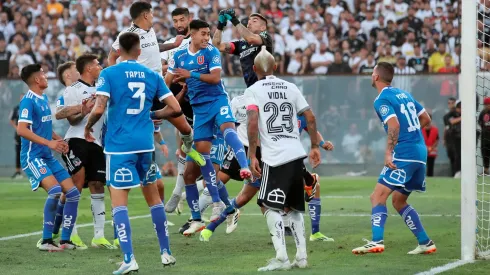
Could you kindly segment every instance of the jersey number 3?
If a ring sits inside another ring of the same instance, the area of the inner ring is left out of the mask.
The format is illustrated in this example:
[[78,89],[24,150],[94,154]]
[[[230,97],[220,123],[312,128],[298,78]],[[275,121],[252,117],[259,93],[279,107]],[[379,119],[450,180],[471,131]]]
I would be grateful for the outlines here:
[[[269,102],[264,105],[264,112],[272,112],[272,114],[267,120],[267,125],[268,133],[272,134],[275,133],[281,133],[285,130],[290,133],[294,131],[293,112],[293,107],[290,103],[286,102],[283,103],[279,106],[273,102]],[[279,115],[281,115],[280,121],[280,125],[274,126],[275,121],[278,119]]]
[[137,99],[139,98],[139,109],[134,109],[128,108],[127,110],[127,114],[134,115],[140,114],[143,109],[144,109],[144,105],[146,97],[145,92],[144,94],[145,88],[145,83],[143,82],[129,82],[128,84],[128,88],[134,93],[132,97],[132,98]]
[[408,102],[405,107],[405,104],[401,104],[401,108],[400,112],[405,115],[406,118],[409,126],[407,130],[410,132],[417,131],[415,130],[420,129],[420,124],[415,106],[416,105],[412,102]]

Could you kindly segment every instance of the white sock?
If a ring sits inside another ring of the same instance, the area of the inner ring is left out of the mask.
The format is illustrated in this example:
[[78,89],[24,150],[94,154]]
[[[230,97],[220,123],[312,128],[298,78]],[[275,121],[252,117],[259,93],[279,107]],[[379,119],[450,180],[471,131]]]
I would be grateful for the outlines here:
[[181,156],[179,156],[178,164],[177,168],[178,170],[178,174],[175,187],[174,186],[173,194],[178,195],[180,195],[182,192],[184,188],[184,179],[183,175],[185,168],[185,158]]
[[290,227],[290,219],[287,213],[281,213],[282,218],[284,226],[285,227]]
[[266,218],[268,227],[270,232],[272,241],[276,252],[276,258],[282,261],[287,261],[288,259],[287,250],[286,252],[285,236],[283,222],[281,215],[278,211],[269,209],[263,214]]
[[199,207],[202,214],[212,203],[212,199],[207,189],[208,188],[205,188],[199,197]]
[[105,195],[103,194],[91,194],[91,207],[93,216],[94,224],[94,238],[98,239],[104,237],[105,215],[105,206],[104,199]]
[[289,220],[290,219],[291,227],[296,245],[297,251],[296,255],[296,259],[306,259],[307,257],[306,246],[305,234],[304,221],[303,214],[297,211],[293,210],[288,213]]
[[198,192],[202,192],[200,191],[204,190],[205,186],[204,185],[204,181],[202,180],[200,180],[196,182],[197,188],[198,188]]

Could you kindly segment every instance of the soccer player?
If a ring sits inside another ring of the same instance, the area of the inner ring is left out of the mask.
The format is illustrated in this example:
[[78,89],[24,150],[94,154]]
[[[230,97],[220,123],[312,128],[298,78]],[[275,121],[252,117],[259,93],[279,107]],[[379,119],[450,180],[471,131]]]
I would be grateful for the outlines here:
[[[29,90],[21,101],[19,111],[19,118],[17,132],[21,139],[21,164],[31,184],[31,188],[34,192],[41,186],[48,194],[44,209],[43,240],[38,248],[42,251],[60,251],[64,249],[75,249],[75,245],[69,239],[76,221],[78,205],[80,194],[78,190],[74,185],[68,173],[53,156],[50,149],[62,153],[68,153],[68,144],[62,138],[52,131],[51,111],[47,97],[43,92],[48,86],[47,78],[40,64],[32,64],[24,67],[21,72],[21,79],[29,86]],[[63,214],[64,220],[60,246],[54,243],[52,234],[56,211],[56,207],[62,192],[66,197],[66,203]]]
[[386,204],[388,198],[392,193],[392,204],[417,239],[419,245],[407,254],[428,254],[437,251],[434,243],[428,236],[415,209],[406,202],[412,191],[426,191],[425,180],[427,151],[421,131],[431,120],[424,108],[407,92],[391,86],[395,69],[390,63],[380,62],[374,69],[372,76],[372,86],[378,91],[378,95],[374,101],[374,108],[387,133],[387,142],[384,162],[385,166],[382,170],[377,183],[371,196],[372,212],[371,222],[372,228],[372,239],[365,245],[352,250],[353,254],[376,253],[384,252],[384,226],[388,216]]
[[[63,99],[65,108],[57,112],[57,117],[61,118],[65,118],[70,122],[70,127],[66,133],[65,138],[68,142],[70,149],[68,154],[63,155],[63,158],[75,184],[81,193],[82,188],[89,188],[91,195],[91,207],[94,223],[94,236],[91,243],[92,247],[114,249],[113,245],[104,237],[105,213],[104,195],[105,177],[105,157],[103,152],[101,139],[102,131],[102,121],[98,122],[94,127],[95,143],[86,141],[84,137],[84,128],[88,118],[87,115],[91,110],[95,102],[95,83],[102,69],[97,60],[98,56],[91,54],[84,54],[77,58],[76,63],[77,70],[81,73],[81,78],[66,89],[63,95]],[[59,201],[57,212],[57,217],[55,221],[55,233],[59,231],[59,226],[62,222],[59,213],[62,213],[64,205],[64,196]],[[87,247],[78,236],[72,236],[72,241],[76,244],[78,249],[86,249]],[[80,113],[72,115],[66,115],[71,111],[71,107],[77,107]]]
[[[227,145],[231,147],[237,157],[241,168],[240,175],[243,179],[251,176],[243,146],[238,138],[235,128],[235,119],[231,112],[227,94],[224,89],[220,76],[221,70],[221,59],[219,51],[212,45],[208,43],[210,35],[209,24],[201,20],[194,20],[190,24],[191,40],[189,47],[176,52],[174,58],[170,60],[166,81],[174,82],[185,80],[188,88],[187,95],[194,112],[195,146],[197,151],[202,154],[206,161],[205,165],[201,167],[201,173],[212,197],[214,206],[213,216],[219,216],[220,199],[217,186],[216,173],[209,155],[211,148],[216,124],[222,134]],[[196,170],[196,164],[188,161],[184,175],[187,201],[192,213],[193,221],[184,234],[189,235],[202,230],[204,227],[198,207],[194,207],[198,201],[198,191],[194,181],[186,181],[186,171]],[[194,175],[193,180],[198,177]]]
[[107,172],[106,179],[110,190],[113,212],[113,218],[117,231],[118,239],[124,255],[124,260],[118,270],[112,274],[126,274],[139,269],[133,254],[131,233],[127,204],[130,189],[142,186],[142,190],[150,210],[155,230],[159,241],[162,264],[167,265],[175,264],[175,259],[171,254],[169,243],[167,222],[163,204],[158,192],[158,188],[155,183],[157,169],[152,161],[154,124],[150,118],[150,109],[155,96],[166,103],[178,116],[174,126],[183,132],[184,144],[192,144],[192,130],[185,120],[179,105],[173,94],[169,91],[160,74],[136,62],[141,51],[140,37],[137,33],[128,32],[119,36],[120,53],[122,62],[114,66],[108,67],[102,71],[97,83],[97,97],[96,104],[89,116],[85,129],[85,138],[89,141],[96,141],[92,134],[92,128],[103,115],[108,103],[107,131],[105,135],[105,148]]
[[[213,37],[213,44],[222,52],[240,56],[240,62],[246,85],[249,87],[255,83],[258,79],[256,74],[253,70],[254,60],[257,55],[260,52],[262,44],[266,46],[267,51],[273,54],[273,40],[267,32],[267,19],[262,15],[258,13],[254,13],[249,16],[247,27],[241,24],[236,16],[233,8],[222,10],[219,15],[219,23]],[[238,41],[222,43],[222,32],[228,21],[231,21],[232,23],[237,29],[243,39]]]
[[[58,78],[60,82],[63,86],[68,87],[73,83],[77,81],[80,77],[80,73],[77,71],[75,62],[69,61],[58,66],[57,71]],[[56,104],[57,112],[55,116],[57,120],[61,119],[66,118],[66,116],[62,117],[58,115],[61,110],[65,107],[64,104],[63,94],[61,94],[58,99]],[[70,115],[77,114],[81,112],[81,106],[74,106],[64,111]]]
[[[257,202],[266,218],[268,226],[276,253],[276,257],[269,261],[268,265],[257,270],[260,271],[286,270],[292,267],[307,268],[307,256],[303,217],[302,213],[305,209],[303,190],[303,159],[307,156],[300,141],[298,125],[295,115],[304,115],[306,119],[311,142],[310,161],[313,167],[319,166],[320,160],[319,142],[317,133],[315,117],[304,97],[296,86],[272,75],[276,67],[274,57],[263,48],[254,60],[254,70],[260,80],[245,90],[245,96],[247,104],[247,132],[249,143],[249,149],[250,167],[255,177],[262,177],[259,195]],[[295,260],[290,264],[286,250],[284,226],[281,211],[288,213],[297,249]],[[263,167],[260,167],[256,152],[260,133]]]

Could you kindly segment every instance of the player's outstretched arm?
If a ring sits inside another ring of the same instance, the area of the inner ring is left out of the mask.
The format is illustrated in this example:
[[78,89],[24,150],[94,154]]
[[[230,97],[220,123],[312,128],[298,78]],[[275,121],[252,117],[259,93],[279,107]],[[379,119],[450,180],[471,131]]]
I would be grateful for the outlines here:
[[190,72],[187,70],[179,68],[178,68],[174,70],[173,74],[177,77],[179,81],[182,80],[189,78],[194,78],[206,83],[213,84],[215,85],[220,83],[221,81],[221,68],[217,68],[212,70],[209,74],[202,74],[195,72]]
[[159,43],[159,51],[162,52],[170,50],[176,48],[180,46],[184,38],[184,36],[182,35],[177,35],[175,41],[172,43]]
[[116,64],[116,61],[119,56],[118,52],[113,48],[112,47],[109,53],[108,60],[108,66],[111,66]]
[[334,149],[334,145],[329,141],[324,141],[324,139],[320,132],[318,131],[317,130],[317,134],[319,142],[320,147],[327,151],[330,151]]
[[421,128],[425,128],[431,121],[431,119],[429,115],[425,110],[419,117],[420,126]]
[[90,113],[88,119],[87,123],[85,127],[85,134],[84,134],[87,141],[92,142],[96,140],[91,136],[92,128],[99,120],[104,113],[107,105],[107,102],[109,98],[108,96],[98,94],[96,98],[96,102],[94,107]]
[[36,134],[29,129],[29,127],[30,123],[26,122],[23,122],[19,121],[17,128],[17,134],[22,137],[32,142],[42,145],[47,146],[53,150],[54,150],[60,153],[66,153],[68,150],[68,146],[65,141],[61,139],[55,140],[48,140]]
[[62,107],[58,109],[55,115],[55,118],[58,120],[64,119],[69,117],[70,116],[77,115],[81,113],[82,108],[81,103],[80,105],[68,106]]
[[222,30],[217,29],[214,34],[212,39],[212,43],[220,52],[227,53],[233,53],[233,51],[234,45],[230,42],[226,42],[222,43]]
[[254,45],[262,45],[263,41],[260,35],[259,34],[255,34],[248,29],[247,27],[240,23],[240,22],[236,16],[233,8],[232,8],[225,10],[225,15],[232,23],[237,29],[240,34],[247,43]]

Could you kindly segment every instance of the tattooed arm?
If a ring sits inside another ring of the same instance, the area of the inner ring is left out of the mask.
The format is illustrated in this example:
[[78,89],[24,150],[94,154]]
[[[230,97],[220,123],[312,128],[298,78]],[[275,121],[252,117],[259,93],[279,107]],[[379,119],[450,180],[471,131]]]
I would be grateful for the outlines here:
[[250,159],[255,158],[256,158],[256,150],[258,145],[259,127],[258,128],[259,116],[258,111],[257,109],[252,107],[253,108],[247,108],[247,117],[248,121],[247,126],[247,130],[248,138],[249,142],[248,155]]
[[85,131],[90,130],[101,117],[104,113],[106,108],[109,97],[102,95],[97,95],[96,100],[95,106],[92,110],[92,111],[89,115],[87,123],[85,127]]
[[69,117],[70,116],[76,115],[80,114],[82,109],[82,105],[80,104],[81,105],[68,106],[62,107],[58,109],[55,115],[55,118],[58,120],[64,119]]
[[396,166],[393,162],[393,151],[395,147],[398,142],[400,126],[397,118],[394,116],[389,119],[386,123],[388,127],[387,134],[387,142],[385,154],[385,166],[386,166],[392,169],[397,169]]
[[316,123],[316,118],[311,109],[305,111],[301,114],[305,117],[307,124],[307,130],[310,137],[311,144],[311,148],[319,148],[319,144],[318,133]]
[[247,27],[240,23],[241,24],[236,25],[236,27],[241,36],[247,41],[247,43],[254,45],[262,45],[263,43],[263,41],[259,34],[256,34],[250,31]]
[[232,43],[230,42],[228,42],[222,43],[222,31],[220,30],[216,30],[213,37],[212,42],[212,44],[216,47],[217,47],[220,52],[229,53],[233,53],[232,47]]

